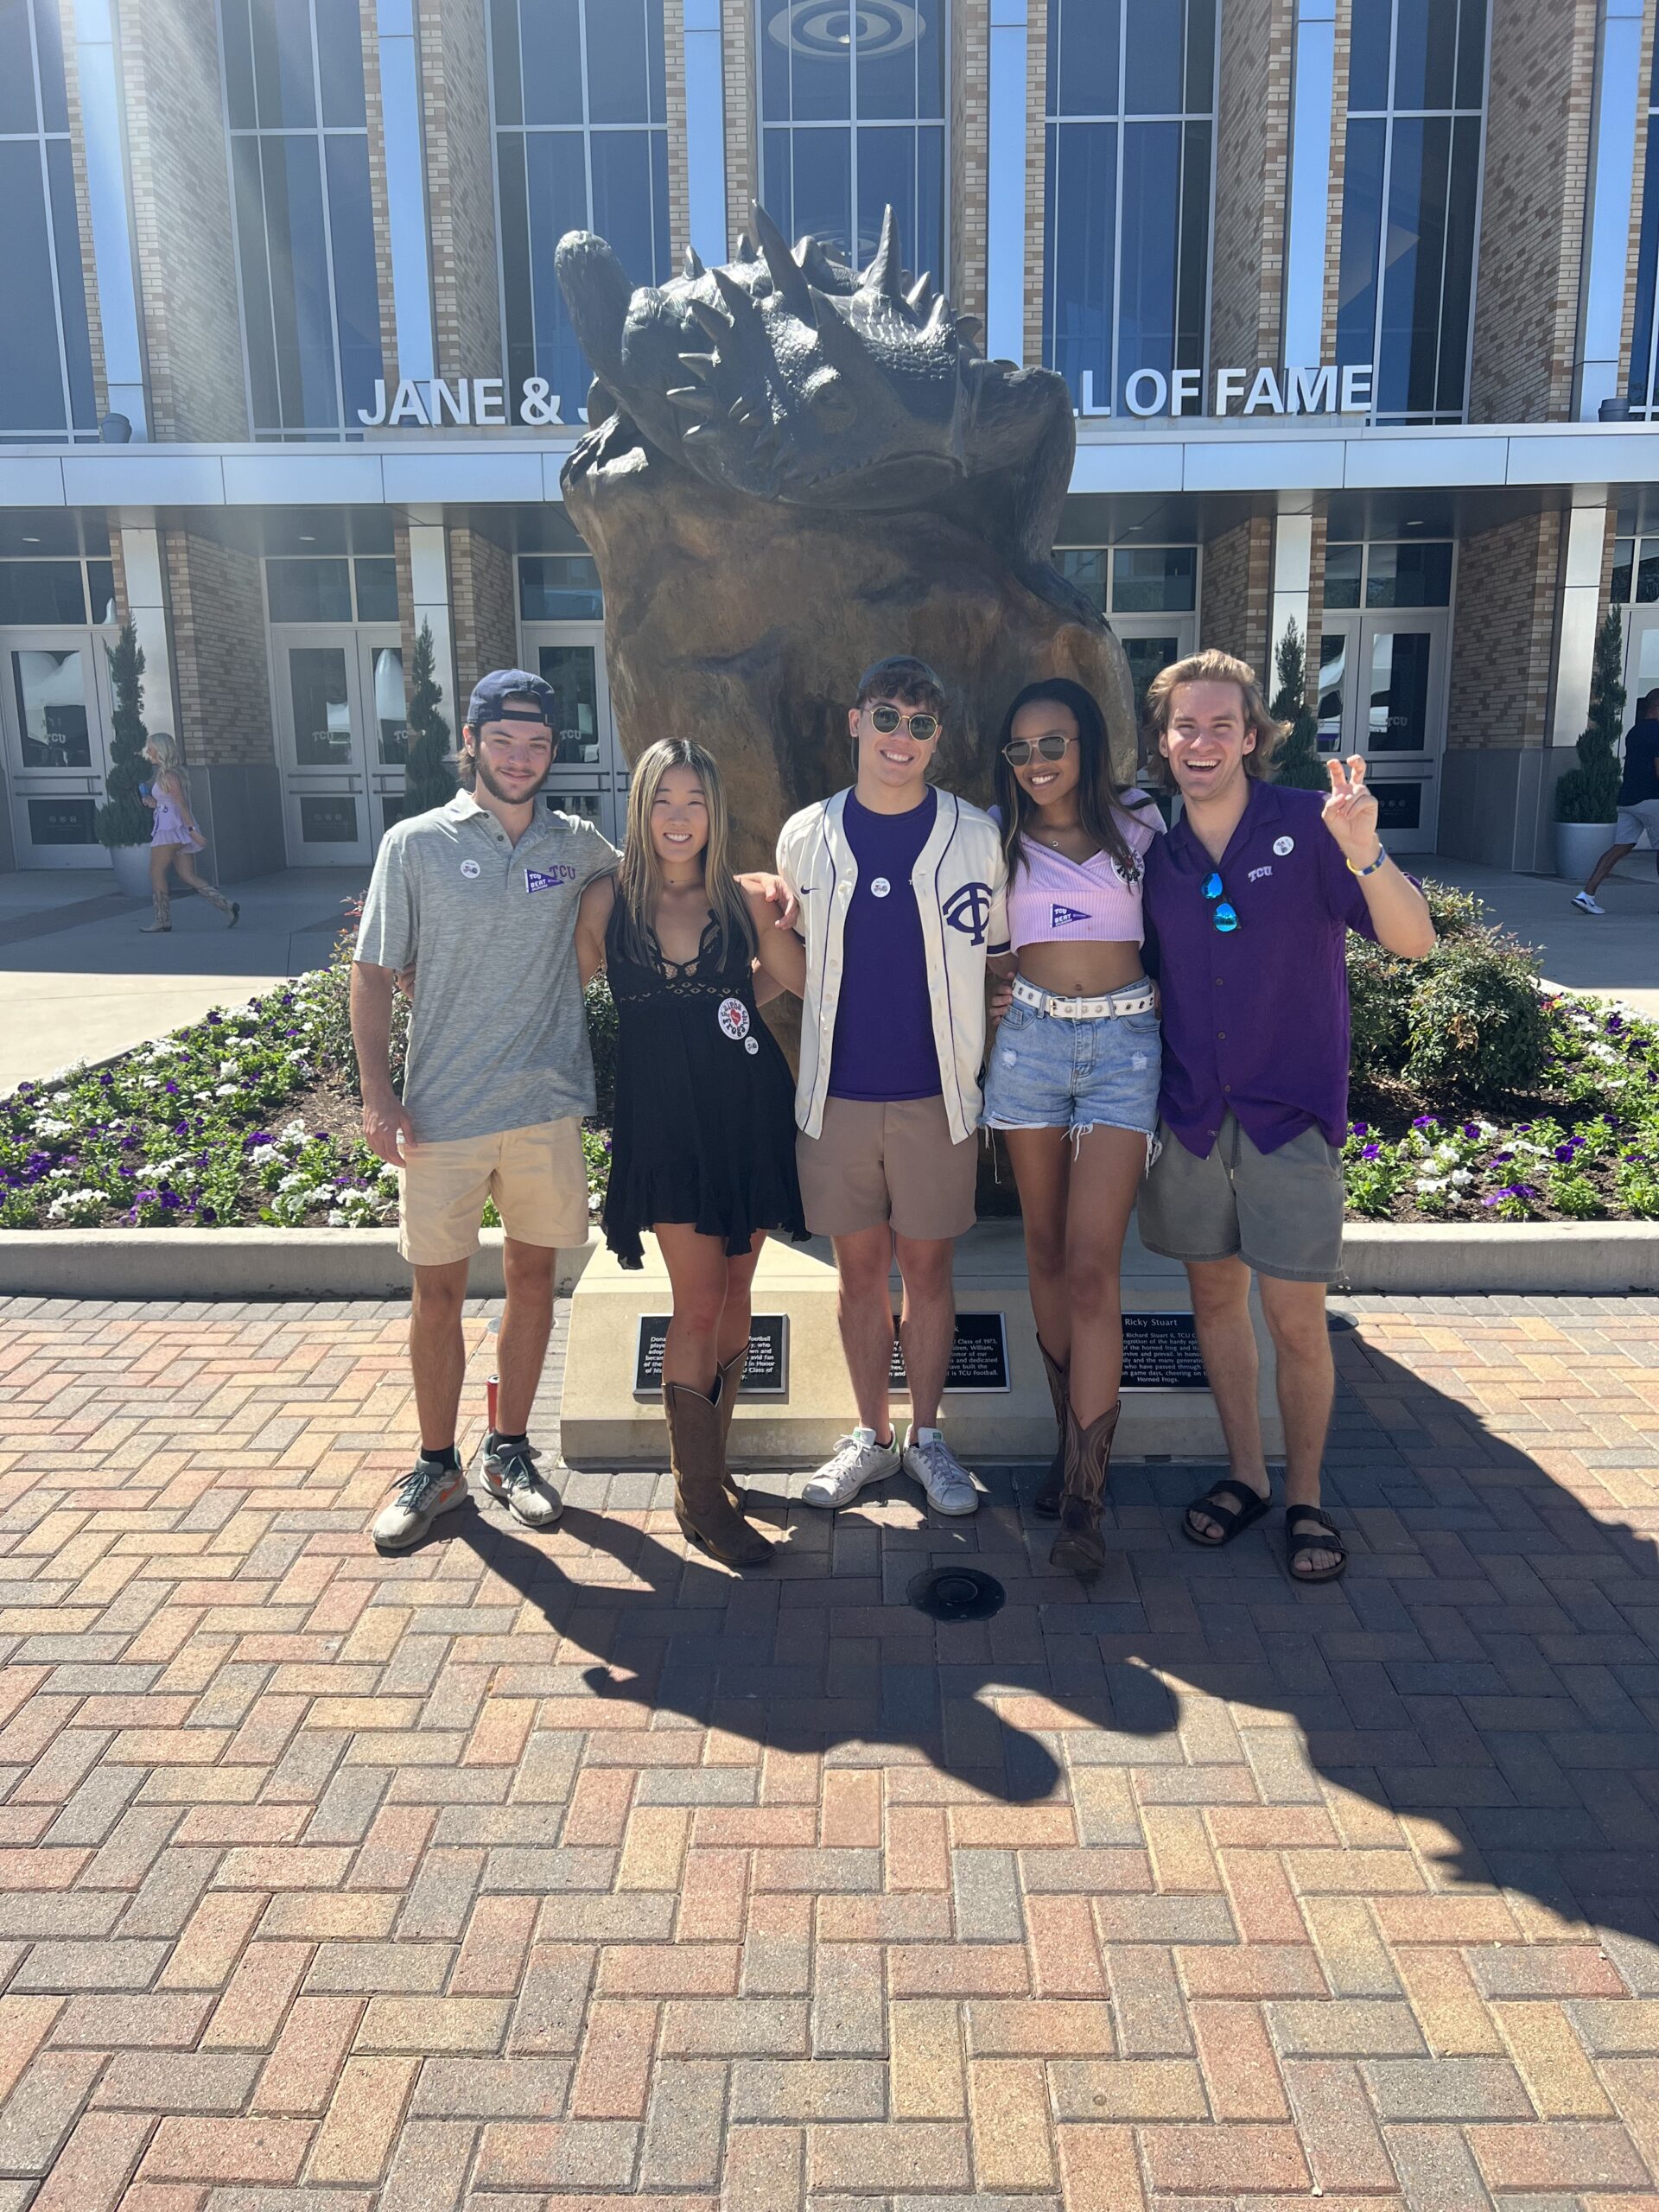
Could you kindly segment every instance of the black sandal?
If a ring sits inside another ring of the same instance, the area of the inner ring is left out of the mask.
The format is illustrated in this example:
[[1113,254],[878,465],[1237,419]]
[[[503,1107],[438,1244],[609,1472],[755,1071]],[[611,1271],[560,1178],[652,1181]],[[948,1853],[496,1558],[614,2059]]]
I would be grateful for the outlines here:
[[[1270,1510],[1271,1497],[1263,1497],[1237,1480],[1229,1478],[1217,1482],[1208,1493],[1186,1509],[1179,1526],[1189,1541],[1206,1550],[1221,1549]],[[1201,1511],[1220,1526],[1222,1534],[1216,1536],[1202,1535],[1192,1526],[1191,1515]]]
[[[1344,1573],[1348,1560],[1347,1551],[1334,1524],[1321,1509],[1304,1504],[1287,1505],[1285,1515],[1287,1566],[1291,1581],[1297,1585],[1325,1583],[1338,1579]],[[1338,1555],[1335,1564],[1318,1570],[1299,1571],[1296,1562],[1300,1558],[1316,1551],[1333,1551]]]

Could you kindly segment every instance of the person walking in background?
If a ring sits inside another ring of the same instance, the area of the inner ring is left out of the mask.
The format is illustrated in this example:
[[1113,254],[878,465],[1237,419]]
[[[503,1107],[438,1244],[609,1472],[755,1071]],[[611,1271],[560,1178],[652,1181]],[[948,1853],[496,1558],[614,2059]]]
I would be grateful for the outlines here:
[[1059,1427],[1059,1448],[1033,1509],[1060,1522],[1050,1564],[1088,1575],[1104,1564],[1099,1513],[1120,1404],[1122,1342],[1120,1280],[1123,1241],[1156,1130],[1160,1062],[1158,1014],[1141,960],[1143,856],[1164,827],[1153,800],[1139,791],[1120,791],[1114,777],[1105,722],[1096,701],[1074,681],[1051,678],[1028,685],[1012,702],[995,759],[997,810],[1008,872],[1007,919],[1018,976],[988,1057],[982,1126],[1004,1133],[1020,1192],[1033,1316]]
[[1186,1510],[1181,1526],[1190,1541],[1220,1548],[1267,1512],[1272,1499],[1259,1419],[1257,1358],[1249,1300],[1253,1270],[1277,1358],[1277,1392],[1286,1435],[1286,1565],[1295,1582],[1326,1582],[1343,1573],[1347,1556],[1336,1527],[1320,1508],[1321,1463],[1335,1389],[1325,1313],[1326,1287],[1339,1268],[1345,1192],[1339,1149],[1346,1132],[1351,1033],[1344,942],[1351,929],[1402,957],[1425,957],[1435,935],[1423,893],[1382,849],[1363,758],[1330,762],[1328,795],[1277,786],[1267,779],[1284,730],[1270,717],[1251,668],[1225,653],[1209,650],[1166,667],[1149,685],[1145,712],[1149,734],[1185,805],[1182,821],[1148,849],[1144,892],[1149,961],[1162,993],[1161,1148],[1141,1192],[1138,1226],[1146,1246],[1185,1264],[1201,1352],[1228,1448],[1230,1473]]
[[195,872],[194,855],[206,846],[192,813],[188,775],[175,739],[166,733],[154,733],[147,740],[143,755],[156,772],[143,800],[154,810],[149,870],[155,912],[150,924],[142,925],[143,933],[166,933],[171,931],[169,872],[175,868],[181,880],[226,917],[229,927],[236,925],[241,908]]
[[602,1228],[623,1268],[642,1266],[642,1231],[654,1234],[669,1274],[673,1304],[661,1371],[678,1522],[685,1535],[728,1567],[760,1565],[772,1548],[745,1519],[726,1461],[750,1340],[750,1285],[769,1230],[805,1238],[796,1164],[791,1078],[780,1046],[759,1017],[755,960],[775,986],[803,994],[805,949],[794,932],[780,931],[761,892],[740,887],[731,870],[729,817],[715,760],[694,742],[668,739],[650,747],[633,767],[620,874],[594,880],[584,893],[576,925],[584,971],[603,959],[618,1014],[614,1127]]
[[[989,816],[927,781],[941,737],[945,695],[938,677],[920,660],[901,656],[874,664],[861,678],[849,721],[857,774],[855,786],[803,810],[785,824],[778,845],[779,873],[800,901],[806,942],[806,982],[796,1113],[800,1179],[808,1227],[833,1239],[838,1274],[840,1330],[858,1421],[803,1490],[805,1503],[835,1510],[900,1468],[918,1482],[936,1510],[957,1516],[977,1510],[978,1490],[947,1443],[938,1413],[955,1335],[952,1246],[975,1218],[988,955],[1007,950],[1001,840]],[[889,1420],[889,1377],[894,1338],[888,1281],[895,1255],[904,1290],[899,1332],[913,1419],[902,1451]]]
[[1604,880],[1639,843],[1644,832],[1659,863],[1659,689],[1650,690],[1640,702],[1637,720],[1625,739],[1614,841],[1597,862],[1583,888],[1574,897],[1572,904],[1586,913],[1602,916],[1606,911],[1594,897]]

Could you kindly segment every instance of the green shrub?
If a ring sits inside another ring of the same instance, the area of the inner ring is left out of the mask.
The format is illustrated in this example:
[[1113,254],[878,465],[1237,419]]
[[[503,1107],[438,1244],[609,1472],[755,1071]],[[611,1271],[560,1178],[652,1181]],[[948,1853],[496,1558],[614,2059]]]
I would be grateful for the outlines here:
[[1275,667],[1278,686],[1269,711],[1286,728],[1286,738],[1274,772],[1274,780],[1284,786],[1323,791],[1329,785],[1325,763],[1319,750],[1317,716],[1307,698],[1306,650],[1300,629],[1294,618],[1288,621],[1276,655]]
[[1596,637],[1587,726],[1575,743],[1579,765],[1561,777],[1555,786],[1555,817],[1563,823],[1597,823],[1615,822],[1621,777],[1618,748],[1626,692],[1619,678],[1623,657],[1621,612],[1615,607],[1605,615]]
[[1418,981],[1414,964],[1390,956],[1369,941],[1351,934],[1348,941],[1347,969],[1351,1018],[1351,1067],[1356,1078],[1362,1080],[1398,1071],[1404,1055],[1413,992]]
[[1441,943],[1471,936],[1489,928],[1484,904],[1475,893],[1426,878],[1421,885],[1437,935]]
[[1531,957],[1522,948],[1492,931],[1437,947],[1411,991],[1402,1074],[1429,1099],[1452,1095],[1484,1096],[1530,1088],[1541,1078],[1549,1047],[1549,1028]]
[[585,996],[585,1008],[594,1070],[597,1119],[608,1128],[614,1116],[617,1023],[616,1008],[605,976],[601,973],[588,985]]
[[120,628],[114,648],[105,647],[110,670],[114,709],[105,802],[98,808],[94,819],[95,836],[106,849],[149,844],[154,818],[139,794],[139,784],[151,773],[143,757],[148,734],[143,717],[143,681],[146,657],[137,644],[135,626],[130,621]]
[[423,622],[416,641],[411,671],[405,775],[407,812],[412,816],[445,804],[455,795],[456,777],[448,758],[450,734],[448,723],[439,710],[443,691],[435,680],[435,651],[429,622]]

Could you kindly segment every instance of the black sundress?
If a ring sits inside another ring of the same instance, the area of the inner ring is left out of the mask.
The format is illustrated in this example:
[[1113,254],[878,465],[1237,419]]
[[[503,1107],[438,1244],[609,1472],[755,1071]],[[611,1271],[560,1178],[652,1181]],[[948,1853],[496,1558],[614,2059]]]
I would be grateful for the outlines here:
[[757,1230],[780,1230],[799,1243],[807,1237],[795,1162],[794,1086],[783,1052],[756,1010],[748,950],[741,941],[721,961],[718,926],[711,914],[694,962],[644,965],[622,949],[620,902],[613,906],[607,934],[607,971],[618,1016],[614,1122],[609,1182],[601,1219],[607,1243],[625,1269],[643,1266],[641,1234],[658,1223],[691,1224],[699,1233],[723,1236],[728,1255],[747,1254]]

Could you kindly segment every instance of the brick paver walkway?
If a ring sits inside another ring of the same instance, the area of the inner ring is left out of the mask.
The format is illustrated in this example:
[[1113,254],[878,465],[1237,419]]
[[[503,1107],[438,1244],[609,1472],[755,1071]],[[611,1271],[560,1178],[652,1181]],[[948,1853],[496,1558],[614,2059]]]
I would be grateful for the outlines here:
[[[0,1305],[0,2212],[575,2212],[575,2207],[1116,2212],[1323,2206],[1622,2212],[1659,2202],[1659,1944],[1654,1902],[1659,1791],[1659,1301],[1361,1301],[1337,1343],[1344,1385],[1332,1468],[1357,1557],[1344,1586],[1295,1592],[1283,1577],[1276,1522],[1214,1558],[1178,1540],[1192,1470],[1122,1468],[1111,1567],[1091,1593],[1054,1576],[1004,1474],[974,1524],[925,1527],[909,1497],[792,1521],[779,1564],[744,1581],[689,1563],[651,1478],[575,1477],[563,1529],[541,1539],[474,1509],[407,1559],[378,1560],[361,1532],[408,1439],[401,1317],[394,1308]],[[965,1554],[1002,1580],[1008,1602],[989,1623],[938,1630],[905,1602],[920,1566]]]

